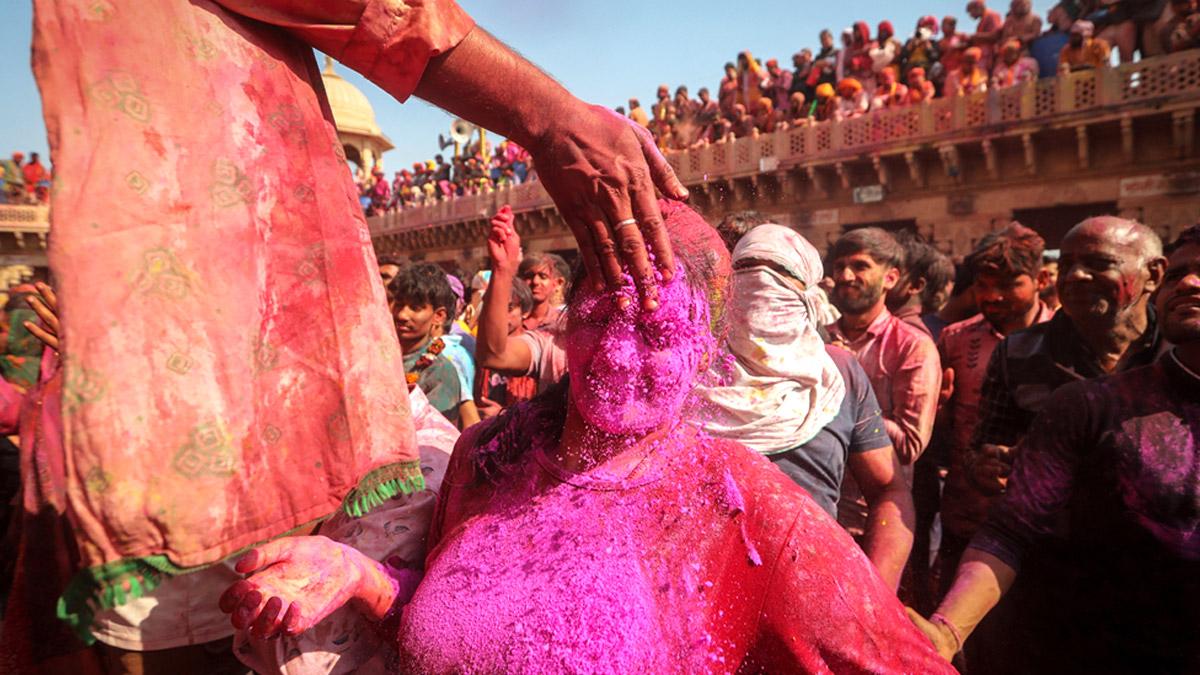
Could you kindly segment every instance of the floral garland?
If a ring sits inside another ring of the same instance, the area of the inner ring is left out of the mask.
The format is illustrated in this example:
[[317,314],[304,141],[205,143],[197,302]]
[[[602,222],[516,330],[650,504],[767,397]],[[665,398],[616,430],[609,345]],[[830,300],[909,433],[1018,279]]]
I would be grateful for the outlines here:
[[417,384],[421,373],[435,362],[440,354],[444,351],[445,347],[444,341],[440,337],[433,340],[429,345],[426,350],[418,359],[411,371],[406,373],[406,381],[410,392]]

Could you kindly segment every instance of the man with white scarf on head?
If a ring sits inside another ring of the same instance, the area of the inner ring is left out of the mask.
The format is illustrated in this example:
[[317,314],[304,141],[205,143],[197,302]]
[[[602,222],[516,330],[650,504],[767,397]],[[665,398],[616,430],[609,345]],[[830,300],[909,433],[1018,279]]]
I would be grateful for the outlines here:
[[786,227],[767,223],[753,229],[740,240],[733,252],[734,277],[728,307],[730,329],[725,344],[731,358],[712,367],[721,384],[699,389],[705,401],[699,421],[712,436],[735,440],[766,456],[814,498],[834,518],[844,471],[848,468],[868,499],[869,515],[862,547],[884,580],[896,588],[912,544],[913,505],[867,375],[850,352],[824,344],[817,326],[829,323],[832,309],[818,284],[824,274],[820,254],[803,236]]

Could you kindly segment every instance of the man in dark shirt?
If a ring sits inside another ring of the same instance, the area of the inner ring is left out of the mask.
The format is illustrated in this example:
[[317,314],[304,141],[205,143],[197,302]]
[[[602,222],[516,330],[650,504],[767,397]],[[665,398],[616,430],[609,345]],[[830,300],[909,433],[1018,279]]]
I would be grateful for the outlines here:
[[[867,468],[859,465],[860,455],[874,451],[891,463],[894,455],[869,378],[850,352],[834,346],[827,346],[826,350],[841,374],[847,389],[837,416],[806,443],[790,450],[768,456],[780,469],[808,492],[818,504],[835,518],[843,475],[847,467],[864,488],[875,486],[881,490],[888,486],[871,480]],[[868,506],[873,502],[868,494]]]
[[[1032,573],[1040,602],[1036,611],[1020,615],[1030,637],[1013,653],[1012,672],[1197,672],[1200,667],[1200,478],[1196,467],[1200,461],[1200,226],[1193,226],[1171,247],[1155,303],[1165,338],[1176,347],[1151,365],[1094,380],[1069,383],[1053,394],[1019,447],[1008,490],[968,549],[952,588],[931,621],[912,617],[948,659],[1020,574],[1022,583]],[[1029,563],[1051,552],[1050,564],[1031,569]]]

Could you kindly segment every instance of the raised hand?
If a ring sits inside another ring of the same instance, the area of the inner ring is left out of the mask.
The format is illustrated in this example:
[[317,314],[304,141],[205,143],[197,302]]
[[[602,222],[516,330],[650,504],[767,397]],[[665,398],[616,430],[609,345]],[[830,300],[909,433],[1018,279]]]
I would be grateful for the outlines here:
[[503,205],[491,220],[491,229],[488,239],[488,249],[494,272],[506,275],[511,278],[515,276],[521,261],[521,240],[515,229],[514,224],[515,217],[509,205]]
[[379,619],[386,615],[401,590],[380,565],[357,550],[321,536],[285,537],[250,551],[237,562],[235,570],[250,576],[230,586],[219,599],[220,610],[231,615],[231,622],[238,630],[248,630],[253,637],[264,639],[284,634],[297,635],[307,630],[349,602],[354,601],[358,609],[371,618]]
[[41,320],[41,325],[28,321],[23,324],[35,337],[56,352],[60,351],[60,341],[59,337],[60,325],[58,317],[58,306],[56,294],[50,286],[38,281],[35,285],[39,295],[30,295],[27,300],[30,307],[38,316]]

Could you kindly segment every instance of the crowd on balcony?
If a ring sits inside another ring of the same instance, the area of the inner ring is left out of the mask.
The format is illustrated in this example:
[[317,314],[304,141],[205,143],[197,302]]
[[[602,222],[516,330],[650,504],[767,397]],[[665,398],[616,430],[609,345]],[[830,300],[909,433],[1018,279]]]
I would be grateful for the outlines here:
[[449,161],[441,154],[426,162],[414,162],[411,168],[395,171],[390,182],[382,168],[376,167],[369,172],[361,169],[355,175],[362,205],[366,214],[370,216],[435,202],[460,196],[490,192],[497,188],[537,180],[531,157],[526,150],[513,141],[503,140],[493,148],[487,139],[470,144]]
[[960,96],[1009,87],[1060,73],[1107,67],[1114,48],[1122,62],[1132,61],[1136,52],[1144,57],[1200,47],[1200,18],[1196,0],[1072,0],[1053,5],[1044,21],[1033,9],[1031,0],[1012,0],[1006,17],[982,0],[970,0],[965,11],[976,22],[973,32],[960,31],[957,17],[923,16],[908,39],[899,38],[891,21],[881,21],[874,30],[863,20],[842,31],[839,44],[830,30],[820,31],[818,51],[806,48],[794,54],[790,71],[773,58],[762,62],[747,50],[725,65],[725,75],[718,85],[715,101],[708,87],[700,88],[692,99],[687,86],[660,86],[649,111],[634,97],[618,111],[651,130],[663,150],[681,150],[726,139],[767,133],[811,122],[851,119],[867,112],[922,104],[936,98]]
[[[818,49],[804,48],[792,56],[790,70],[773,57],[762,62],[747,50],[725,65],[725,74],[714,91],[702,86],[693,97],[688,86],[660,85],[649,109],[636,97],[615,110],[651,131],[663,151],[683,150],[734,138],[764,134],[814,122],[851,119],[873,111],[918,105],[937,99],[1006,88],[1067,72],[1109,67],[1114,50],[1122,62],[1200,47],[1200,0],[1068,0],[1052,5],[1044,20],[1033,8],[1032,0],[1011,0],[1005,17],[985,0],[971,0],[966,6],[967,16],[975,23],[973,33],[960,30],[958,17],[921,16],[911,36],[902,40],[891,21],[883,20],[874,29],[864,20],[840,32],[840,43],[829,29],[820,31]],[[507,140],[495,149],[476,143],[449,163],[442,155],[394,173],[390,181],[381,170],[358,173],[357,182],[364,209],[369,216],[537,179],[528,152]]]
[[26,162],[24,153],[17,151],[8,159],[0,159],[0,204],[31,205],[48,204],[52,177],[52,171],[40,162],[39,152],[31,152]]

